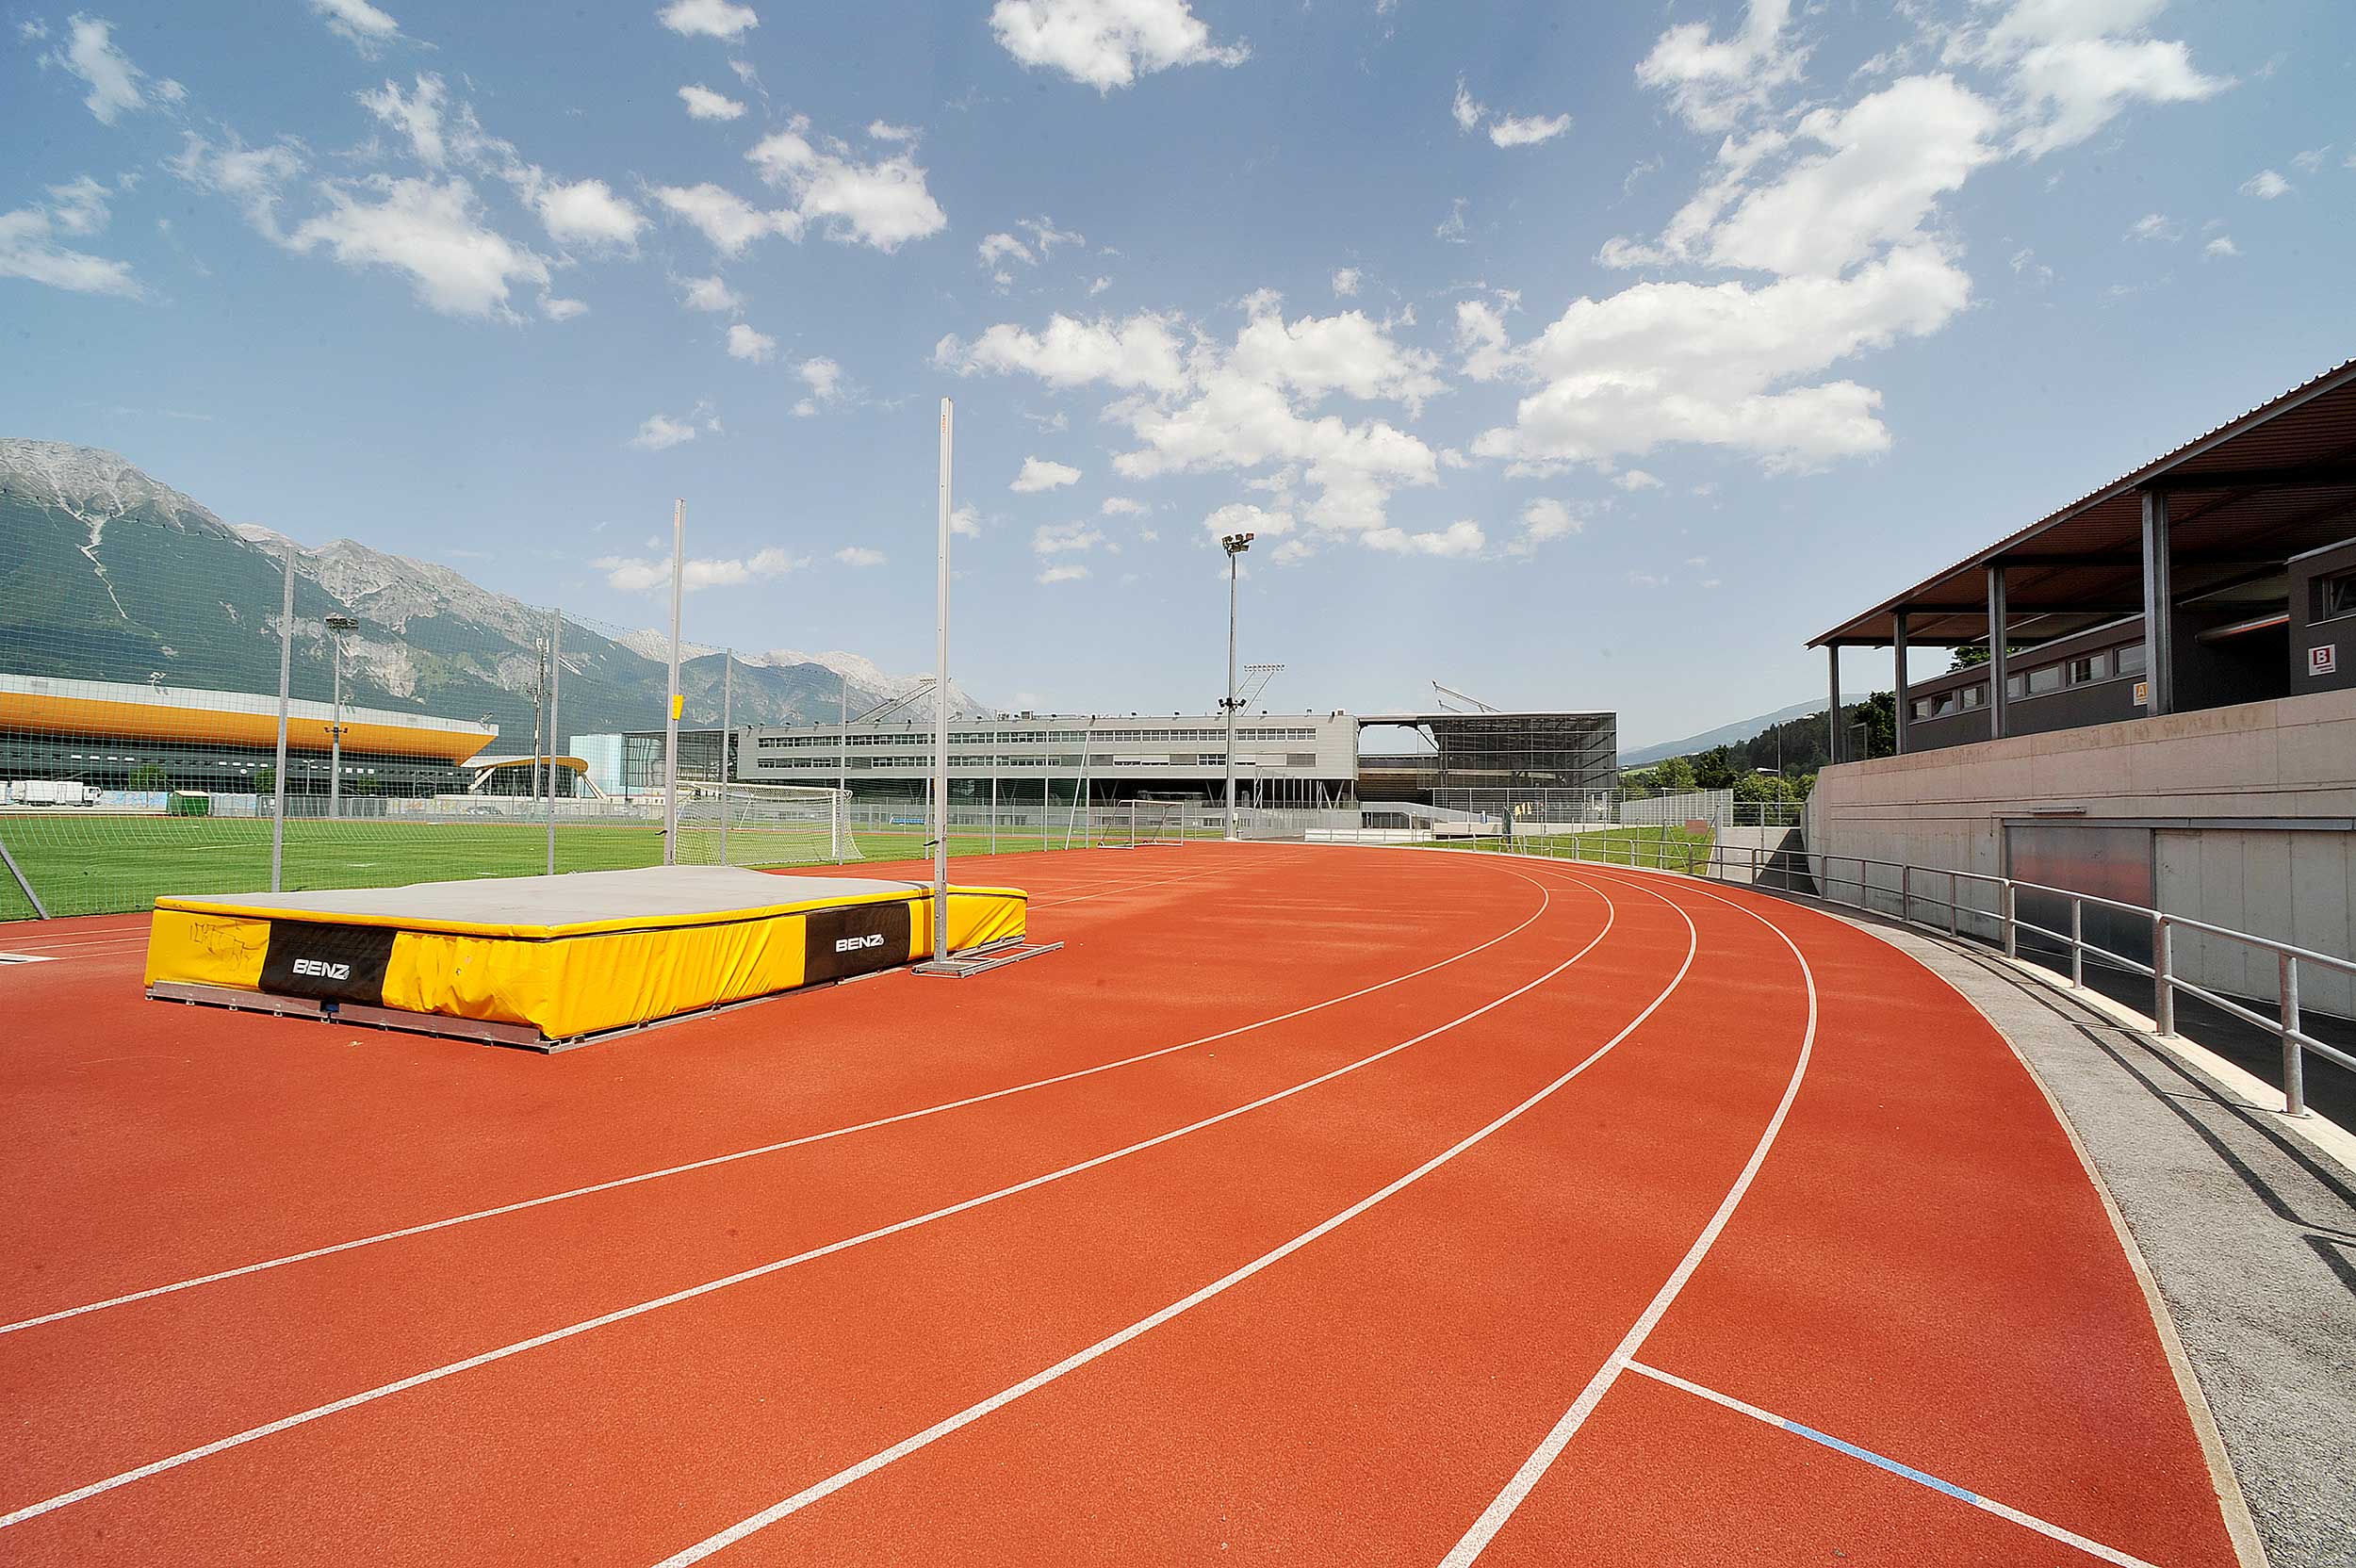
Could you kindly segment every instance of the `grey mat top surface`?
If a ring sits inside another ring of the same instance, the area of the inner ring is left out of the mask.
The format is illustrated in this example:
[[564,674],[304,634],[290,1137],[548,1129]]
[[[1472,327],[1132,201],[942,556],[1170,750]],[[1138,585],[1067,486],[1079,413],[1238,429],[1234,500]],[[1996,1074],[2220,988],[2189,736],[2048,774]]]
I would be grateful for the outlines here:
[[290,915],[352,916],[451,923],[554,927],[628,920],[724,915],[742,910],[816,901],[844,901],[871,894],[928,890],[928,884],[843,876],[787,876],[728,867],[683,866],[423,883],[394,888],[191,896],[188,903],[284,910]]

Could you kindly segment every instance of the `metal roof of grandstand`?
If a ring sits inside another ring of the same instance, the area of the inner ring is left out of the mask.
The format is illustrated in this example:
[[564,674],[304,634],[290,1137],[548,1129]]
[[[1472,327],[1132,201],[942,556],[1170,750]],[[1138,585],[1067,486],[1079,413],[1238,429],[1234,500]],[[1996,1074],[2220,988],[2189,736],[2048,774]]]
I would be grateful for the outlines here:
[[1988,635],[1986,571],[1994,564],[2005,567],[2006,619],[2016,636],[2040,642],[2142,612],[2142,496],[2150,490],[2168,496],[2174,596],[2180,602],[2279,573],[2287,558],[2347,538],[2356,502],[2356,360],[2349,360],[2044,517],[1980,552],[1812,639],[1809,645],[1890,645],[1897,612],[1908,614],[1907,641],[1922,645],[1978,642]]

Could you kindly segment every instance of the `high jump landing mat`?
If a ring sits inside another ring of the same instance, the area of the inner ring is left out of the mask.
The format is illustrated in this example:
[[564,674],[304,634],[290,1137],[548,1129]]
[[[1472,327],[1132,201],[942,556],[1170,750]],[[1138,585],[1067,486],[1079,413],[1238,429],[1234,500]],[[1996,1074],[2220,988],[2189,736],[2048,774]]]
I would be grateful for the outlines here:
[[[144,970],[147,996],[471,1037],[547,1051],[712,1008],[903,966],[932,953],[930,885],[845,877],[791,877],[726,867],[668,867],[434,883],[384,889],[157,899]],[[1015,889],[951,887],[948,893],[951,951],[999,954],[1023,945],[1028,893]]]

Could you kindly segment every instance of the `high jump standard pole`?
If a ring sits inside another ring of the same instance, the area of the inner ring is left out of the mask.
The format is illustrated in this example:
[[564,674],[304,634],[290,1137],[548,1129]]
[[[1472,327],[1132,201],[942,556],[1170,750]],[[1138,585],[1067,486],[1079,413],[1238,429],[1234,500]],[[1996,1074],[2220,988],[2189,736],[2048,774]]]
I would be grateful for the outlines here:
[[664,865],[677,865],[677,762],[678,728],[682,704],[680,690],[680,637],[683,570],[683,498],[675,498],[669,662],[665,718],[664,785]]
[[934,720],[934,877],[933,956],[936,961],[947,960],[949,954],[947,883],[949,627],[951,511],[951,471],[954,402],[944,397],[940,406],[940,452],[937,541],[937,621]]

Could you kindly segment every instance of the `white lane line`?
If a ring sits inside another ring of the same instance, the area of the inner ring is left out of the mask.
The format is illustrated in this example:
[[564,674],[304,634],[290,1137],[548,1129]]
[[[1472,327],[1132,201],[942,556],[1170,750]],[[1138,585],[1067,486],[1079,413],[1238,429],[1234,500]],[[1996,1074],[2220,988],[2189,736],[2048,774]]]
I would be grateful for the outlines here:
[[1387,989],[1457,963],[1509,939],[1540,919],[1550,906],[1551,893],[1546,886],[1518,872],[1513,874],[1540,892],[1540,906],[1515,926],[1453,956],[1376,984],[1223,1031],[1094,1066],[885,1117],[339,1242],[201,1275],[0,1325],[0,1335],[354,1250],[863,1133],[1100,1074],[1273,1026]]
[[57,961],[57,956],[30,952],[0,952],[0,965],[16,965]]
[[1863,1462],[2122,1568],[2154,1568],[2150,1563],[1883,1455],[1638,1361],[1629,1360],[1627,1369]]
[[[1461,1539],[1442,1560],[1441,1568],[1463,1568],[1476,1560],[1554,1462],[1679,1294],[1712,1246],[1746,1193],[1783,1126],[1808,1067],[1820,1012],[1813,973],[1803,954],[1780,927],[1740,904],[1697,887],[1692,890],[1750,916],[1775,933],[1798,962],[1807,988],[1808,1015],[1797,1059],[1778,1103],[1737,1178],[1688,1251],[1616,1348],[1561,1418]],[[1641,881],[1613,879],[1616,886],[1643,885]]]
[[[1380,1189],[1209,1284],[1046,1368],[662,1560],[656,1568],[685,1568],[940,1440],[1120,1348],[1278,1263],[1461,1155],[1554,1094],[1633,1034],[1681,985],[1698,952],[1698,938],[1691,920],[1669,900],[1661,899],[1689,925],[1689,950],[1671,982],[1628,1025],[1583,1059],[1532,1095],[1474,1133]],[[1545,983],[1577,961],[1586,951],[1491,1004],[1493,1008]]]
[[48,952],[97,946],[117,946],[134,943],[143,943],[146,939],[146,932],[137,932],[112,937],[99,937],[83,939],[39,939],[10,943],[15,950]]
[[1603,940],[1616,920],[1616,906],[1599,890],[1608,911],[1604,927],[1575,954],[1542,975],[1448,1022],[1360,1059],[1255,1100],[1097,1156],[913,1217],[518,1341],[251,1428],[0,1515],[0,1528],[8,1527],[131,1483],[330,1415],[601,1328],[702,1297],[1024,1193],[1172,1141],[1313,1089],[1450,1031],[1517,998],[1577,963]]

